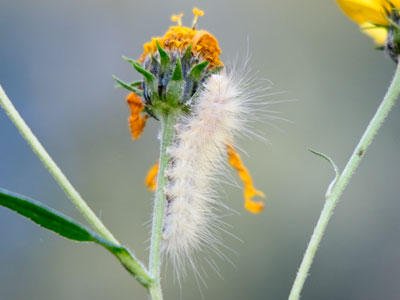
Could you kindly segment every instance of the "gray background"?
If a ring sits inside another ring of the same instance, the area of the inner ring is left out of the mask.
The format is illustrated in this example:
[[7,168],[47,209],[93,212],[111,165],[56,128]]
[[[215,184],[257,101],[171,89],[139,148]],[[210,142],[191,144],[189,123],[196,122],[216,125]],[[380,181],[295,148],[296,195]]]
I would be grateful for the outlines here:
[[[232,226],[230,232],[242,239],[243,243],[224,235],[224,242],[239,254],[226,253],[236,266],[224,261],[218,261],[223,280],[210,271],[206,280],[208,287],[202,289],[205,299],[286,299],[306,246],[323,204],[323,196],[333,174],[329,164],[305,150],[312,148],[330,155],[342,169],[385,92],[394,70],[394,64],[380,52],[375,50],[371,40],[359,32],[358,27],[342,14],[334,1],[190,1],[0,0],[0,82],[20,112],[47,149],[94,210],[121,241],[133,249],[139,258],[147,261],[149,227],[144,223],[150,219],[152,196],[143,185],[144,175],[158,157],[157,122],[150,120],[141,140],[132,142],[127,125],[128,109],[124,101],[126,91],[115,89],[111,74],[116,74],[127,81],[140,78],[120,56],[139,57],[143,44],[153,36],[162,35],[170,24],[170,14],[185,12],[184,24],[191,25],[193,7],[198,6],[207,13],[199,21],[199,27],[211,31],[219,39],[224,61],[245,55],[248,47],[252,55],[249,66],[259,76],[275,83],[271,92],[283,93],[264,100],[299,100],[269,106],[294,123],[275,121],[270,124],[260,121],[254,125],[272,143],[266,144],[256,139],[243,139],[241,143],[249,155],[241,154],[258,187],[267,193],[265,212],[255,216],[244,211],[241,189],[224,185],[224,201],[239,213],[225,218]],[[344,194],[330,223],[305,286],[302,299],[400,299],[400,254],[399,185],[399,140],[400,112],[397,106],[392,112]],[[146,299],[145,292],[105,250],[97,246],[74,243],[42,229],[10,211],[0,208],[0,300],[79,299]],[[4,113],[0,111],[0,186],[35,198],[79,220],[84,221],[17,132]],[[164,274],[166,299],[202,299],[193,275],[184,280],[182,291],[174,281],[170,267]]]

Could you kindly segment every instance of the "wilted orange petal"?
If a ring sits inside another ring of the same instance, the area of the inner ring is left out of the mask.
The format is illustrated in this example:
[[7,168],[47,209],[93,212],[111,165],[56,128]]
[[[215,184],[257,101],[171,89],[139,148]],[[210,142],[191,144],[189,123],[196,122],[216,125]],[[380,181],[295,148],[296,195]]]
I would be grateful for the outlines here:
[[243,164],[239,155],[229,143],[227,147],[229,159],[229,164],[235,168],[238,172],[239,177],[240,177],[244,184],[244,190],[245,208],[249,211],[253,213],[258,213],[262,211],[264,206],[263,202],[256,202],[251,199],[255,196],[265,197],[264,193],[260,191],[255,189],[252,182],[251,176],[247,169]]
[[146,121],[149,116],[147,115],[143,117],[141,115],[142,110],[143,112],[144,107],[143,103],[141,99],[138,95],[134,93],[130,93],[127,97],[126,100],[130,107],[131,111],[131,115],[129,118],[129,123],[132,136],[133,139],[138,139],[140,136],[146,124]]
[[146,185],[151,191],[155,191],[156,190],[157,182],[157,176],[159,167],[159,163],[157,163],[149,170],[145,180]]

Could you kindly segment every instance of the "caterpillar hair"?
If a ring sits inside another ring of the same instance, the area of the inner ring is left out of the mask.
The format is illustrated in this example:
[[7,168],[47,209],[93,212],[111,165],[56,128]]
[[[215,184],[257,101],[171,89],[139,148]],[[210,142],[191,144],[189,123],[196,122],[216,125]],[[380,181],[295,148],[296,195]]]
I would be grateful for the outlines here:
[[218,178],[225,166],[227,148],[242,131],[247,131],[246,121],[250,112],[249,101],[241,85],[241,81],[234,77],[232,73],[221,72],[210,77],[205,83],[197,98],[190,114],[182,117],[178,122],[175,128],[176,132],[173,144],[168,150],[171,157],[170,165],[167,171],[168,183],[165,191],[168,202],[163,227],[163,239],[162,250],[164,254],[170,258],[178,276],[185,273],[186,266],[189,265],[196,271],[195,261],[200,249],[208,248],[220,253],[218,247],[223,245],[218,236],[218,231],[221,221],[217,213],[219,207],[224,206],[218,198],[214,188]]

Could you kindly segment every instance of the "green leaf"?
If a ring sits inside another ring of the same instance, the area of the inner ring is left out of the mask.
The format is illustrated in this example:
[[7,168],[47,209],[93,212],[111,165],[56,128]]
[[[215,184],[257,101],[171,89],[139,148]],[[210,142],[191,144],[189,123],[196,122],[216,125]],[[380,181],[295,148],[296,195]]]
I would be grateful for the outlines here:
[[93,242],[101,245],[112,253],[121,263],[126,269],[130,273],[145,287],[149,287],[152,281],[152,279],[143,265],[127,248],[121,245],[117,245],[93,232],[78,222],[48,207],[41,203],[24,196],[16,194],[12,192],[0,188],[0,205],[6,207],[23,216],[31,220],[40,226],[56,233],[64,237],[75,241],[84,242]]
[[42,227],[57,233],[62,236],[69,239],[82,242],[99,242],[97,236],[84,226],[72,219],[38,202],[28,198],[0,188],[0,205],[6,207],[23,216],[31,220]]
[[156,77],[151,73],[145,69],[137,62],[131,59],[124,56],[123,55],[123,60],[124,58],[127,62],[131,63],[136,70],[145,77],[145,79],[148,83],[153,82],[156,80]]
[[205,61],[203,62],[198,64],[192,68],[190,72],[189,77],[196,81],[199,81],[201,78],[202,73],[205,68],[209,65],[209,61]]
[[[137,86],[140,85],[142,83],[138,82],[135,82],[130,84],[125,82],[121,80],[117,77],[114,75],[112,75],[113,77],[121,87],[125,88],[135,93],[141,97],[143,96],[143,91],[136,88],[133,86]],[[137,85],[136,84],[136,83],[140,83]]]
[[320,157],[321,157],[329,162],[333,168],[335,172],[335,177],[331,183],[330,184],[328,188],[325,196],[328,197],[331,193],[332,189],[340,176],[340,172],[339,169],[333,160],[326,155],[320,152],[310,149],[307,150],[310,151],[310,152]]

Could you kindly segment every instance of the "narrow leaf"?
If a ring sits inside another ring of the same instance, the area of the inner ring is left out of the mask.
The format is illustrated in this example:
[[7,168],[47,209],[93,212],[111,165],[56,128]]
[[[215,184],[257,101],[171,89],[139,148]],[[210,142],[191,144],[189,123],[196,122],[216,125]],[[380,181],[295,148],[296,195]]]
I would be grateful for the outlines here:
[[[135,82],[127,83],[127,84],[132,87],[136,87],[141,86],[142,82],[143,81],[133,81]],[[123,86],[119,84],[118,84],[113,87],[117,88],[122,88]],[[115,76],[113,76],[114,78],[115,80]]]
[[126,269],[130,273],[144,286],[148,288],[153,280],[142,263],[125,247],[121,245],[117,245],[95,233],[76,221],[48,207],[41,203],[24,196],[16,194],[12,192],[0,188],[0,205],[6,207],[23,216],[31,220],[40,226],[56,233],[64,237],[75,241],[84,242],[93,242],[103,246],[113,254],[121,263]]
[[145,69],[137,62],[131,59],[124,56],[123,55],[123,60],[124,58],[127,62],[131,63],[136,70],[146,78],[144,79],[148,82],[152,82],[156,79],[154,75]]
[[57,233],[66,238],[82,242],[95,242],[97,237],[88,229],[74,220],[38,202],[28,198],[0,188],[0,205],[6,207],[31,220],[42,227]]
[[325,196],[328,197],[331,193],[332,189],[340,176],[340,173],[339,169],[333,160],[326,155],[320,152],[310,149],[307,150],[310,151],[310,152],[320,157],[321,157],[329,162],[333,168],[335,172],[335,177],[333,181],[330,184],[328,188]]
[[[113,77],[121,87],[125,88],[135,93],[141,97],[143,96],[143,91],[133,87],[138,85],[132,85],[137,83],[135,82],[132,84],[127,83],[121,80],[117,77],[114,75],[112,75]],[[142,83],[138,82],[140,86],[140,84]]]

